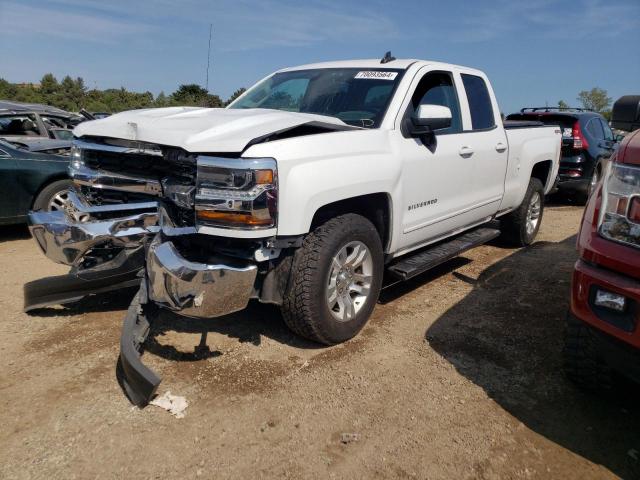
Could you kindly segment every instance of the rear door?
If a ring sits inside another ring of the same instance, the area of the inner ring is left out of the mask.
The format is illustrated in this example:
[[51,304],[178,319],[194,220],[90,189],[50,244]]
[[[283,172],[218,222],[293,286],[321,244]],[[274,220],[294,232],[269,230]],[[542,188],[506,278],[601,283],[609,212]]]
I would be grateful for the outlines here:
[[487,80],[475,72],[470,74],[463,71],[460,74],[465,93],[463,101],[467,102],[470,115],[470,124],[465,131],[465,146],[472,155],[473,161],[470,165],[473,169],[472,182],[471,186],[474,198],[474,207],[478,217],[489,216],[497,213],[504,191],[504,184],[508,161],[508,144],[505,132],[499,117],[499,110]]

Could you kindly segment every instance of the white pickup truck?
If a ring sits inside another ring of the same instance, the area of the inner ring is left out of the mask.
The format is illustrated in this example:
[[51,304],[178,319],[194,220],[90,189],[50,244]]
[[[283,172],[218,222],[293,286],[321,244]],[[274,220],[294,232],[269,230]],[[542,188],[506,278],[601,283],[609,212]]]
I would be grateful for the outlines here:
[[522,247],[534,241],[543,215],[544,197],[556,180],[562,136],[559,128],[525,123],[504,124],[489,81],[482,71],[455,65],[419,60],[398,60],[388,57],[381,60],[340,61],[283,69],[258,82],[225,109],[178,107],[132,111],[77,126],[70,173],[77,187],[65,214],[32,213],[32,232],[48,256],[90,273],[114,262],[121,264],[144,245],[145,271],[141,289],[124,323],[120,360],[128,397],[141,406],[151,397],[160,380],[140,362],[140,349],[149,331],[149,318],[156,307],[170,309],[186,316],[212,318],[245,308],[250,299],[280,305],[286,325],[302,336],[330,346],[354,337],[369,319],[383,284],[383,274],[405,280],[501,234],[511,244]]

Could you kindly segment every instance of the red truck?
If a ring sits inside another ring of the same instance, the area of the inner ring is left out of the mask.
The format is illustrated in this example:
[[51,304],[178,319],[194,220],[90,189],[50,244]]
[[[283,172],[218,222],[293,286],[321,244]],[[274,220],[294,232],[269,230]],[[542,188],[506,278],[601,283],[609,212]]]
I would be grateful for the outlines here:
[[625,96],[616,102],[612,115],[612,127],[634,132],[627,135],[606,166],[601,180],[592,193],[586,206],[577,240],[579,258],[573,272],[570,309],[568,313],[564,352],[565,368],[568,376],[580,386],[595,390],[609,389],[612,384],[612,373],[616,372],[640,383],[640,129],[640,96]]

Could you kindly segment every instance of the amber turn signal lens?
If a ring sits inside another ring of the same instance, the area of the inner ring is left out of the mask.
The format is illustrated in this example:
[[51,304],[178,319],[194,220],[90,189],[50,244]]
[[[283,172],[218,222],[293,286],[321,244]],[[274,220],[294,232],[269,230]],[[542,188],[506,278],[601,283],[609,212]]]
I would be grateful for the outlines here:
[[272,184],[274,179],[273,176],[273,171],[271,170],[255,170],[255,183],[258,184]]
[[211,210],[199,210],[197,213],[197,217],[202,220],[207,220],[222,224],[233,225],[265,226],[269,226],[273,223],[271,218],[259,218],[249,213],[234,213]]

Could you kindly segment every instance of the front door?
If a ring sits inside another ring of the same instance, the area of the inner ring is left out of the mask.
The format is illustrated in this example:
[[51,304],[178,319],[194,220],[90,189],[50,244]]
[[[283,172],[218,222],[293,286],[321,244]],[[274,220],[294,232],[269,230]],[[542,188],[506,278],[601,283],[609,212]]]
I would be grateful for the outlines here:
[[453,72],[443,71],[432,71],[424,74],[414,84],[413,94],[403,118],[403,122],[414,113],[418,106],[428,104],[446,106],[452,111],[452,122],[449,128],[435,131],[434,141],[429,145],[419,138],[410,137],[404,129],[396,129],[391,132],[393,144],[399,157],[403,159],[402,179],[402,204],[401,235],[399,239],[400,253],[408,250],[464,227],[473,221],[469,214],[475,199],[472,189],[474,156],[468,145],[468,134],[463,132],[463,121]]

